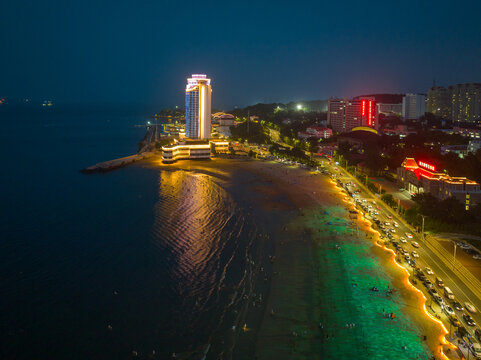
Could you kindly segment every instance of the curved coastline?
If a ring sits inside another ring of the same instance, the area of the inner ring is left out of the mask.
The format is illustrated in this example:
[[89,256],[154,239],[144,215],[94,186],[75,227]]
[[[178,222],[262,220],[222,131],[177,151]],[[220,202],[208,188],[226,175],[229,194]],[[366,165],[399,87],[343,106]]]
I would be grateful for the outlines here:
[[[364,231],[375,235],[370,238],[373,244],[383,250],[389,258],[389,261],[395,266],[402,271],[402,281],[404,284],[404,291],[415,295],[418,299],[417,304],[419,308],[420,314],[417,315],[423,314],[424,322],[431,322],[435,327],[431,326],[431,332],[434,336],[428,338],[427,343],[432,353],[441,356],[443,359],[450,360],[444,353],[443,347],[445,344],[448,348],[455,349],[457,347],[446,341],[445,337],[449,333],[441,320],[435,318],[427,311],[426,306],[427,299],[421,290],[416,287],[410,280],[410,271],[396,260],[396,253],[391,249],[386,247],[384,243],[380,244],[380,234],[373,226],[372,222],[367,219],[366,220],[363,215],[362,219],[358,219],[358,222],[364,222]],[[347,196],[343,196],[343,201],[347,203],[355,208],[355,204]],[[335,182],[331,180],[330,182],[340,193],[343,189]],[[421,317],[417,316],[419,324]]]
[[[272,277],[269,281],[270,287],[261,318],[253,321],[259,326],[249,333],[238,333],[239,343],[232,353],[243,358],[247,354],[238,348],[249,342],[249,356],[256,355],[259,359],[275,357],[276,349],[268,354],[265,350],[269,343],[274,342],[281,354],[286,348],[293,349],[290,357],[295,358],[295,354],[308,353],[315,357],[322,353],[325,339],[324,329],[320,329],[318,320],[322,317],[317,304],[326,301],[319,297],[319,289],[323,281],[321,272],[316,273],[316,268],[322,269],[324,263],[312,253],[313,246],[332,246],[332,241],[342,241],[344,235],[340,233],[329,240],[317,238],[314,230],[305,231],[308,221],[317,221],[320,216],[315,212],[331,206],[338,213],[340,224],[347,224],[347,211],[342,202],[347,201],[329,179],[298,168],[287,168],[279,164],[247,160],[238,161],[216,160],[205,162],[181,162],[173,166],[165,166],[154,159],[148,161],[148,166],[170,171],[192,171],[202,173],[218,179],[221,183],[225,183],[229,193],[233,191],[250,193],[244,205],[257,207],[256,214],[265,221],[275,247],[276,260],[273,266]],[[428,319],[421,313],[424,302],[415,288],[408,282],[406,270],[393,266],[392,254],[389,249],[380,247],[375,238],[369,242],[372,247],[370,257],[377,257],[388,277],[399,290],[400,301],[398,305],[423,333],[430,330],[427,342],[419,340],[419,346],[427,346],[431,352],[439,354],[439,339],[444,338],[442,330],[434,319]],[[289,315],[291,304],[279,305],[279,298],[284,301],[287,294],[292,294],[290,303],[295,303],[297,296],[287,289],[281,287],[292,285],[302,290],[304,298],[298,301],[296,310]],[[249,183],[233,185],[236,171],[246,171],[268,184]],[[299,322],[295,318],[304,319],[306,323],[299,327],[298,332],[291,330],[292,323]],[[376,233],[367,221],[361,228],[364,233]],[[284,278],[285,270],[295,272],[290,280]],[[435,332],[426,325],[427,321],[437,328],[437,334],[432,336]],[[361,339],[367,339],[362,329],[356,331]],[[281,324],[275,324],[284,314],[286,319],[281,319]],[[341,256],[339,265],[345,262]],[[412,334],[412,326],[408,324],[408,328]],[[294,254],[298,254],[299,259],[295,260]],[[427,359],[427,353],[420,357]],[[297,333],[294,341],[292,333]],[[299,336],[304,330],[306,335]],[[256,343],[252,349],[252,341]]]

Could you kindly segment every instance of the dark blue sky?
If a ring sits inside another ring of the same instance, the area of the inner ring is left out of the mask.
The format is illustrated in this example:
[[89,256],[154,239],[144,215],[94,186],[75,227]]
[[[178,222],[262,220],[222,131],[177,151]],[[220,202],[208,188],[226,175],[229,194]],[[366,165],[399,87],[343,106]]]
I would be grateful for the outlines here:
[[190,73],[205,72],[213,79],[213,105],[222,108],[259,102],[283,102],[302,99],[324,99],[330,96],[348,96],[376,92],[426,92],[435,77],[440,85],[481,80],[481,1],[328,1],[220,1],[116,1],[82,0],[34,1],[16,0],[0,2],[1,51],[0,56],[0,96],[11,99],[27,97],[34,99],[50,98],[59,103],[125,103],[166,106],[183,105],[185,80]]

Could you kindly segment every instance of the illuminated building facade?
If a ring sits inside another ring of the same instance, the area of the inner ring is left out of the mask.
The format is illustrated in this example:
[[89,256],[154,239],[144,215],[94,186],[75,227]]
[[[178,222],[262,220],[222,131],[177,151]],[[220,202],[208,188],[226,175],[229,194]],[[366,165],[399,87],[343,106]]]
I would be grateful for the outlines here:
[[427,107],[427,111],[458,123],[470,123],[477,124],[481,123],[481,83],[463,83],[450,86],[447,88],[438,86],[430,88],[428,92]]
[[476,182],[463,177],[452,177],[444,172],[439,172],[434,165],[425,161],[417,161],[413,158],[406,158],[397,170],[398,182],[412,194],[423,193],[428,193],[442,200],[451,197],[455,198],[462,202],[465,206],[466,210],[469,210],[470,206],[481,203],[481,186]]
[[451,86],[448,88],[451,94],[452,114],[452,121],[459,123],[465,122],[468,123],[481,123],[481,83],[466,83],[464,84],[459,84]]
[[452,114],[451,105],[451,95],[449,89],[444,87],[438,86],[436,87],[432,87],[428,90],[427,97],[426,107],[426,111],[440,117],[444,119],[451,119]]
[[416,120],[425,114],[426,110],[426,99],[425,95],[421,94],[407,94],[403,97],[402,106],[402,117],[406,120]]
[[174,144],[162,147],[162,159],[164,163],[172,163],[179,160],[211,159],[211,149],[218,153],[227,153],[229,150],[229,142],[221,139],[215,139],[208,141],[186,139],[182,141],[178,141]]
[[375,99],[371,97],[364,98],[357,98],[352,100],[346,99],[334,99],[332,98],[328,100],[328,107],[327,120],[333,131],[341,133],[348,132],[357,127],[362,126],[378,129],[379,123],[378,125],[377,109]]
[[326,139],[332,136],[332,129],[327,128],[318,126],[312,126],[307,128],[305,132],[298,132],[298,137],[301,138],[306,139],[312,137],[316,138],[321,139],[321,138]]
[[210,84],[211,80],[207,78],[205,74],[193,74],[187,81],[185,100],[185,104],[186,110],[185,114],[186,122],[186,137],[192,139],[209,139],[211,136],[211,97],[212,89]]

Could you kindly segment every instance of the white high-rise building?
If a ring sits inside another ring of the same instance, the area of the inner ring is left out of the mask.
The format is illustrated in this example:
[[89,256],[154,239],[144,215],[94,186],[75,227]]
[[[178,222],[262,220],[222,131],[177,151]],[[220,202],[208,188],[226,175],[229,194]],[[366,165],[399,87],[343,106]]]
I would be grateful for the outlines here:
[[403,98],[402,107],[402,115],[405,120],[414,120],[418,119],[425,114],[426,110],[426,96],[422,94],[411,94],[407,93]]
[[205,74],[193,74],[187,81],[185,101],[186,109],[185,115],[186,119],[186,137],[193,139],[209,139],[211,136],[211,95],[212,91],[210,83],[212,79],[208,79]]

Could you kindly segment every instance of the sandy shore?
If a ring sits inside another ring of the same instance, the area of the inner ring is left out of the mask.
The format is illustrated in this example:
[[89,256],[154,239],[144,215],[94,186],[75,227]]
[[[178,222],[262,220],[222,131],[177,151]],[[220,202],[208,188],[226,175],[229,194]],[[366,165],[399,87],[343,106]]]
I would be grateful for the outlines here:
[[[314,215],[326,209],[338,209],[341,219],[349,222],[347,209],[351,207],[335,184],[328,178],[297,167],[289,167],[273,162],[242,160],[214,159],[210,161],[184,161],[169,165],[162,164],[160,157],[153,157],[142,166],[154,167],[169,171],[179,170],[200,172],[211,176],[221,182],[227,183],[232,182],[237,170],[249,171],[262,181],[254,184],[245,184],[245,190],[264,216],[263,220],[272,232],[271,236],[275,244],[275,260],[273,264],[268,296],[265,302],[264,313],[257,329],[255,339],[249,339],[250,345],[254,341],[255,356],[260,359],[281,358],[317,358],[326,339],[326,330],[318,325],[323,315],[319,307],[322,279],[322,266],[315,254],[315,250],[327,242],[337,242],[339,238],[326,237],[323,233],[315,234],[306,224],[308,218],[312,220]],[[405,271],[396,266],[393,261],[393,254],[378,246],[372,246],[372,253],[382,265],[394,288],[399,291],[399,305],[403,310],[403,315],[408,315],[427,338],[426,343],[432,353],[439,353],[441,331],[439,325],[428,319],[422,310],[423,301],[420,295],[407,283]],[[369,222],[357,220],[366,241],[376,244],[376,234],[371,230]],[[332,329],[342,335],[341,330]]]

